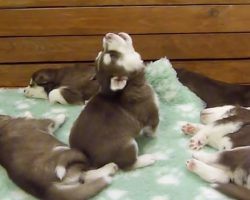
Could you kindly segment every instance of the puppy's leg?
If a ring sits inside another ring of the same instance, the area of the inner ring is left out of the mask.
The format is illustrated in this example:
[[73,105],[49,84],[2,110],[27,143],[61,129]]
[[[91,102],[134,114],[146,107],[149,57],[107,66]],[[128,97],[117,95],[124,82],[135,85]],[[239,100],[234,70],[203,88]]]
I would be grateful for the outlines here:
[[93,181],[82,184],[79,182],[74,184],[70,184],[56,183],[50,188],[48,190],[46,195],[44,199],[49,200],[62,200],[60,199],[67,200],[86,200],[92,197],[97,194],[110,184],[112,180],[110,177],[103,177]]
[[50,134],[53,134],[64,122],[66,118],[67,117],[63,114],[60,114],[54,117],[42,119],[36,119],[36,125],[40,130]]
[[184,125],[183,125],[181,129],[184,134],[187,135],[194,135],[203,128],[204,128],[204,125],[196,123],[189,123],[191,122],[187,123]]
[[72,104],[84,104],[85,102],[85,100],[82,95],[81,92],[75,89],[69,87],[65,87],[60,90],[62,96],[65,100],[67,103]]
[[138,146],[135,140],[131,138],[130,142],[121,148],[117,155],[116,159],[114,161],[119,167],[123,169],[128,170],[145,167],[150,165],[154,164],[156,160],[155,155],[147,154],[140,156],[138,156]]
[[66,89],[64,88],[66,87],[59,87],[61,88],[54,89],[49,93],[48,98],[50,103],[57,103],[64,104],[68,104],[68,102],[67,102],[62,94],[62,90]]
[[204,124],[209,124],[214,122],[220,119],[226,118],[233,115],[231,114],[233,113],[228,112],[236,106],[228,105],[225,106],[217,107],[205,109],[201,112],[200,117],[201,122]]
[[210,165],[216,164],[219,159],[220,155],[220,153],[209,153],[202,151],[198,151],[200,152],[194,152],[192,155],[193,158],[200,161]]
[[205,145],[209,143],[209,145],[217,149],[221,148],[221,142],[223,142],[223,140],[222,140],[225,135],[238,131],[242,125],[242,123],[240,122],[236,122],[218,123],[218,121],[209,125],[205,126],[195,135],[191,138],[189,147],[194,150],[198,150],[202,148]]
[[144,154],[139,156],[138,156],[136,161],[131,168],[132,169],[134,169],[146,167],[154,164],[156,161],[157,160],[154,154]]
[[211,183],[228,183],[230,180],[229,174],[225,171],[221,169],[214,167],[200,161],[195,159],[191,159],[186,162],[186,165],[189,170],[193,172],[199,176],[203,179]]
[[81,177],[81,181],[82,179],[86,184],[86,182],[90,182],[92,181],[100,178],[103,177],[113,176],[118,170],[119,169],[117,165],[114,163],[111,163],[107,164],[100,168],[94,170],[90,170],[83,173]]

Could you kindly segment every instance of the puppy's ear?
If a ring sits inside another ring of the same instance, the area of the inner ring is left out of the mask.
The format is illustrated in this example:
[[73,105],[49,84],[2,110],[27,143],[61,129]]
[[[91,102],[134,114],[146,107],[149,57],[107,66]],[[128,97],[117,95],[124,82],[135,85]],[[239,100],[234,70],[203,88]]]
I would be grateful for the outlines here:
[[125,88],[127,84],[128,77],[124,76],[120,77],[117,76],[113,77],[112,77],[110,81],[110,88],[112,91],[116,91],[121,90]]
[[45,72],[47,71],[42,71],[38,73],[36,73],[36,74],[33,78],[33,79],[37,85],[43,85],[53,82],[54,74],[55,73]]

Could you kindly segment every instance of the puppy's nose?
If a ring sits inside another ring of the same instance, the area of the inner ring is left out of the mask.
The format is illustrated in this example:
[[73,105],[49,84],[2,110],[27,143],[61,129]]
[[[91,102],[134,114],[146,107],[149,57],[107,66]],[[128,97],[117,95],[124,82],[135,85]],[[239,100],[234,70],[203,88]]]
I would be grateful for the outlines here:
[[24,89],[23,92],[26,93],[26,89]]
[[105,36],[106,39],[110,39],[116,34],[112,33],[107,33]]

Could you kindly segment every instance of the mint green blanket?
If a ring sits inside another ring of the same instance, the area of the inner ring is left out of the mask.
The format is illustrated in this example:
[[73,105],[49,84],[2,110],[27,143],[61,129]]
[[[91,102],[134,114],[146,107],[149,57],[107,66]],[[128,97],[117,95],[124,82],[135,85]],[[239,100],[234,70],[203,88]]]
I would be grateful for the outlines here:
[[[190,158],[191,152],[188,148],[188,138],[181,133],[180,127],[186,121],[195,122],[199,122],[199,113],[203,107],[202,101],[185,87],[177,80],[175,72],[167,59],[161,59],[148,65],[146,74],[149,81],[159,96],[160,102],[160,123],[158,131],[158,137],[154,139],[143,137],[137,139],[142,153],[154,153],[159,160],[153,166],[128,172],[120,172],[114,177],[113,182],[110,186],[94,198],[96,200],[223,200],[230,199],[217,192],[201,179],[187,170],[185,164],[186,160]],[[44,100],[34,99],[29,99],[23,96],[22,89],[0,89],[0,114],[5,114],[17,116],[21,116],[25,111],[29,111],[36,117],[44,117],[53,115],[63,113],[67,116],[67,121],[56,133],[56,137],[60,140],[68,143],[69,132],[73,122],[83,108],[82,106],[51,104]],[[12,183],[9,179],[4,169],[0,167],[0,200],[30,200],[34,198],[26,194]]]

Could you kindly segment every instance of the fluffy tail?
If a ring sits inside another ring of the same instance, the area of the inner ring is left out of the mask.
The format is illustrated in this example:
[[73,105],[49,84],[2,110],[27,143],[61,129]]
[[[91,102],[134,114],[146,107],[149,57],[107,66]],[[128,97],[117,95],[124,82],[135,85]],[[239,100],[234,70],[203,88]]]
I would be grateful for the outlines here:
[[225,184],[219,183],[217,184],[213,184],[212,187],[224,194],[230,197],[232,197],[238,200],[250,200],[250,190],[242,186],[237,185],[230,183]]
[[74,185],[66,185],[56,184],[52,186],[48,192],[46,197],[44,198],[47,200],[86,200],[96,195],[111,183],[111,177],[103,177],[91,182],[85,183],[83,184],[77,183]]

